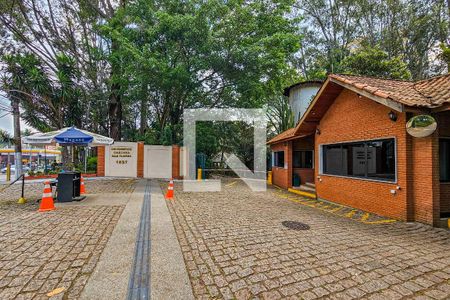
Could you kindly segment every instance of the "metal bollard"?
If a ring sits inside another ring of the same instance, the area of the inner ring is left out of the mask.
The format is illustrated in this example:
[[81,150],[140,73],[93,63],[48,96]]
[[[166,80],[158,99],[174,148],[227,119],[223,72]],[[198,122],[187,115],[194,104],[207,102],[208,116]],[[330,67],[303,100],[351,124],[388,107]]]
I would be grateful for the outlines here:
[[267,184],[272,185],[272,171],[268,171],[267,178]]
[[11,179],[11,167],[10,163],[7,164],[6,175],[6,181],[10,181]]
[[18,201],[17,203],[20,204],[24,204],[26,203],[26,199],[24,197],[25,180],[25,174],[23,174],[21,175],[22,179],[22,187],[21,196]]

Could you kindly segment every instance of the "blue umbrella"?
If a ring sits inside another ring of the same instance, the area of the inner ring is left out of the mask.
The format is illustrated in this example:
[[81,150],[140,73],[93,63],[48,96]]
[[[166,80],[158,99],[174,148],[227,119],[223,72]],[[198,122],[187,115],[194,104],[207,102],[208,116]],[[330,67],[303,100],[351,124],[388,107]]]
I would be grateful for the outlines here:
[[23,138],[23,142],[27,144],[41,145],[45,145],[58,143],[62,145],[75,145],[92,146],[109,145],[113,144],[114,140],[108,137],[103,136],[74,127],[68,127],[55,131],[44,133],[39,133],[29,136]]
[[54,135],[54,140],[61,145],[81,145],[85,146],[92,142],[94,138],[91,136],[79,130],[74,127],[72,127],[67,130],[55,136]]
[[[72,163],[74,159],[73,154],[73,146],[92,146],[109,145],[113,144],[114,140],[108,137],[103,136],[73,127],[68,127],[59,130],[45,133],[40,133],[29,136],[23,138],[23,142],[27,144],[42,145],[53,144],[57,143],[63,146],[72,146]],[[86,166],[86,160],[85,163]]]

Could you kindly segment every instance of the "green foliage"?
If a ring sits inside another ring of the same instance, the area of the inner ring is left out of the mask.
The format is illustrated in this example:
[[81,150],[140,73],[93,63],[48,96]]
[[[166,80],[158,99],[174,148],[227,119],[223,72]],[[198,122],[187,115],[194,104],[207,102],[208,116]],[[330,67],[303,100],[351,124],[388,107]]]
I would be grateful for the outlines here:
[[196,122],[196,152],[205,154],[210,160],[215,154],[220,153],[219,134],[220,130],[219,129],[215,122]]
[[286,130],[295,126],[294,122],[295,118],[294,119],[294,114],[289,104],[288,98],[282,95],[278,95],[273,97],[268,107],[267,113],[269,128],[273,128],[274,132],[269,132],[269,136],[276,135],[281,133]]
[[88,157],[87,164],[87,171],[96,171],[97,169],[97,157]]
[[[118,130],[115,135],[129,141],[141,140],[148,144],[181,144],[183,112],[186,108],[240,107],[247,108],[267,107],[271,133],[279,133],[294,125],[292,113],[285,99],[280,95],[283,88],[302,79],[325,79],[328,72],[343,72],[389,78],[418,79],[448,71],[450,54],[448,42],[450,19],[448,1],[440,1],[308,0],[193,0],[189,1],[169,0],[156,1],[150,0],[119,1],[112,6],[109,1],[76,0],[69,4],[64,1],[19,1],[3,1],[0,5],[0,63],[2,75],[1,89],[11,98],[20,99],[22,118],[34,128],[43,131],[74,125],[103,134]],[[213,124],[199,126],[199,150],[212,155],[221,152],[239,152],[242,159],[248,161],[251,141],[239,135],[250,135],[251,130],[244,124]],[[431,49],[440,43],[442,51],[438,57]]]
[[343,60],[340,67],[343,72],[352,74],[363,75],[396,79],[411,79],[411,74],[408,69],[407,64],[402,61],[399,57],[390,58],[388,54],[380,49],[368,47],[369,48],[362,48],[348,56]]
[[247,167],[252,168],[253,164],[254,130],[253,126],[244,122],[224,122],[209,121],[205,122],[197,122],[196,129],[196,152],[205,154],[209,163],[214,156],[218,155],[226,157],[225,156],[231,153],[237,156]]
[[443,43],[440,46],[442,52],[441,57],[442,55],[442,60],[447,64],[447,68],[450,72],[450,45],[447,45]]
[[[421,79],[434,74],[439,74],[448,71],[447,66],[437,61],[433,49],[437,44],[447,42],[450,32],[450,1],[430,1],[424,0],[408,1],[396,0],[386,1],[358,0],[352,1],[298,0],[295,5],[304,20],[301,28],[303,36],[300,54],[297,64],[303,75],[308,79],[321,79],[324,72],[338,73],[343,71],[342,64],[347,57],[352,55],[353,49],[378,49],[387,54],[387,58],[383,58],[384,62],[392,60],[392,65],[398,65],[400,61],[406,65],[412,79]],[[374,66],[369,64],[373,69],[372,75],[388,77],[385,72],[390,66]],[[400,72],[396,72],[392,77],[407,77],[402,65]],[[376,69],[381,69],[381,74],[376,73]],[[369,58],[375,56],[371,54]]]
[[10,144],[14,143],[14,139],[6,130],[0,129],[0,144]]
[[[177,1],[166,1],[158,2],[141,0],[131,3],[117,13],[115,18],[100,28],[105,37],[118,41],[119,45],[116,54],[122,58],[123,76],[126,80],[121,82],[121,86],[126,86],[128,91],[125,97],[132,103],[139,103],[141,111],[148,109],[148,117],[153,121],[149,124],[141,122],[140,126],[149,125],[157,130],[157,134],[150,133],[151,138],[162,144],[176,143],[181,140],[181,123],[183,109],[197,107],[261,107],[271,95],[279,92],[286,82],[295,76],[295,71],[289,63],[299,46],[299,37],[296,31],[296,19],[287,18],[292,1],[270,1],[245,3],[241,1],[190,1],[181,3]],[[122,27],[116,26],[119,21],[126,25]]]
[[78,73],[75,68],[73,59],[62,54],[57,56],[56,71],[54,79],[52,74],[34,54],[26,53],[25,54],[5,55],[1,58],[6,64],[3,69],[5,73],[2,84],[2,88],[6,90],[11,97],[19,98],[24,111],[22,118],[31,126],[41,131],[47,131],[75,125],[81,128],[81,120],[83,116],[80,99],[81,87],[77,85],[78,77]]

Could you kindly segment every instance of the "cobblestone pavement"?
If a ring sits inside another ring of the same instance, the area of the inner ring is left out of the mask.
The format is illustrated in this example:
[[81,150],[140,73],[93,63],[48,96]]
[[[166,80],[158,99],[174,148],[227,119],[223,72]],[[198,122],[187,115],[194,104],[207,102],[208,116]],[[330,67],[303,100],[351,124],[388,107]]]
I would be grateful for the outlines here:
[[0,205],[0,299],[49,299],[46,293],[63,288],[62,292],[50,298],[51,299],[77,299],[95,266],[105,245],[106,244],[123,209],[123,206],[96,206],[79,208],[73,207],[59,208],[55,211],[44,213],[37,212],[38,204],[19,205],[15,204],[5,205]]
[[[112,179],[106,178],[104,179],[89,179],[85,180],[86,190],[88,194],[109,193],[131,193],[134,189],[136,181],[135,179]],[[11,202],[15,202],[21,197],[21,184],[15,184],[3,190],[6,185],[2,184],[0,186],[0,203]],[[26,182],[25,187],[25,198],[29,201],[33,202],[41,198],[44,186],[43,182]]]
[[[362,210],[319,199],[313,199],[306,197],[299,197],[292,193],[278,187],[274,186],[276,196],[281,199],[285,199],[299,204],[304,205],[315,208],[322,211],[337,215],[367,224],[381,224],[392,223],[397,222],[397,220],[367,212]],[[236,184],[238,181],[233,181],[228,185]]]
[[[263,193],[253,193],[240,182],[232,185],[223,184],[221,193],[186,193],[181,191],[181,184],[177,183],[175,187],[175,200],[167,202],[181,247],[195,296],[199,299],[278,299],[282,298],[303,299],[411,299],[450,299],[450,231],[419,224],[410,224],[401,222],[376,224],[368,224],[281,198],[275,188]],[[310,230],[296,231],[282,226],[282,221],[299,221],[310,226]]]

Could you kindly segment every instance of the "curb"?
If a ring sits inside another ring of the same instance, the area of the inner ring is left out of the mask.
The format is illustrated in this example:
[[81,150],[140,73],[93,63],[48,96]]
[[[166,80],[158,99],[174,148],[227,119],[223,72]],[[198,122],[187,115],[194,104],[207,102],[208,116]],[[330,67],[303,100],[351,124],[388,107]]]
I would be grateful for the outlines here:
[[290,188],[287,190],[292,193],[300,195],[306,197],[314,199],[318,199],[317,198],[316,194],[314,194],[298,190]]

